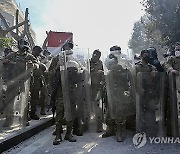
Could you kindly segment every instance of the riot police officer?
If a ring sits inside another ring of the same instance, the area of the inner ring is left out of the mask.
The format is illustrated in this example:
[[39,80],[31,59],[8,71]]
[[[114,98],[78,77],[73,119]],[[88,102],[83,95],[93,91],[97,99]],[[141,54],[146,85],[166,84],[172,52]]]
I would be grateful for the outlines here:
[[166,113],[167,119],[167,135],[174,136],[179,136],[179,129],[178,114],[179,110],[177,105],[179,100],[179,92],[177,92],[180,86],[179,80],[180,62],[180,43],[176,43],[174,51],[174,56],[169,56],[167,59],[167,60],[164,65],[164,68],[168,76],[168,97]]
[[136,64],[135,69],[136,67],[136,77],[135,75],[136,81],[136,94],[137,98],[136,105],[136,131],[139,132],[145,132],[147,136],[164,136],[165,131],[164,120],[165,122],[164,109],[164,105],[165,91],[164,93],[165,87],[165,73],[157,71],[156,67],[155,67],[149,63],[150,61],[150,55],[148,51],[149,50],[142,50],[140,56],[141,60],[140,62]]
[[91,84],[92,98],[92,102],[94,107],[95,113],[96,124],[97,128],[97,132],[101,132],[102,130],[102,110],[101,106],[103,105],[97,100],[101,100],[96,98],[101,98],[102,90],[104,82],[104,71],[102,62],[101,59],[100,61],[101,53],[98,49],[93,51],[92,57],[90,61],[90,66]]
[[135,113],[135,107],[132,93],[133,83],[132,77],[131,73],[121,61],[121,66],[119,63],[118,59],[114,54],[110,54],[109,57],[109,61],[108,70],[105,76],[108,103],[106,108],[107,110],[106,114],[106,118],[107,130],[102,136],[104,138],[111,136],[114,136],[116,133],[117,142],[122,142],[123,140],[123,131],[125,127],[126,121],[127,116],[134,115]]
[[42,49],[40,46],[34,46],[33,49],[32,54],[34,55],[38,62],[38,68],[33,71],[33,75],[31,79],[31,102],[30,100],[31,105],[30,118],[35,120],[39,120],[39,116],[36,113],[38,103],[40,100],[40,96],[39,95],[41,91],[41,103],[40,101],[41,108],[40,114],[43,115],[45,115],[45,105],[47,100],[46,98],[47,94],[47,90],[46,83],[44,76],[44,72],[47,70],[46,66],[42,63],[41,62],[40,55],[43,50]]
[[168,57],[167,61],[165,62],[165,66],[164,66],[167,73],[171,73],[170,72],[177,74],[175,75],[179,75],[180,65],[180,46],[178,43],[175,47],[175,56],[172,56]]
[[78,63],[73,60],[73,57],[68,57],[68,55],[73,53],[72,48],[73,48],[73,44],[71,42],[67,42],[62,48],[62,52],[52,61],[52,66],[51,64],[50,69],[51,76],[54,72],[56,76],[56,80],[55,85],[57,86],[52,86],[54,90],[55,96],[56,117],[56,136],[53,142],[54,145],[60,144],[62,140],[62,139],[61,135],[62,131],[63,120],[65,116],[67,128],[66,133],[64,139],[69,141],[70,142],[76,142],[76,140],[72,134],[73,128],[73,124],[76,113],[75,109],[76,105],[75,91],[77,79],[76,76],[78,69]]
[[[15,115],[17,116],[18,115],[22,117],[21,120],[23,119],[23,123],[27,122],[29,94],[29,90],[30,84],[29,82],[31,73],[33,69],[36,69],[36,64],[37,62],[35,57],[29,53],[30,48],[28,42],[23,38],[22,38],[18,40],[18,51],[9,53],[4,59],[3,62],[4,65],[8,65],[10,64],[12,66],[10,70],[9,68],[8,71],[9,75],[5,77],[7,89],[5,92],[5,96],[3,100],[2,100],[5,104],[5,108],[6,120],[4,124],[4,126],[11,126]],[[19,106],[15,107],[17,102],[18,101]],[[25,100],[23,99],[26,98]]]
[[154,66],[155,66],[158,72],[163,72],[164,71],[162,65],[161,65],[159,60],[158,59],[157,51],[156,48],[152,47],[150,47],[146,50],[149,52],[149,58],[150,56],[149,63]]

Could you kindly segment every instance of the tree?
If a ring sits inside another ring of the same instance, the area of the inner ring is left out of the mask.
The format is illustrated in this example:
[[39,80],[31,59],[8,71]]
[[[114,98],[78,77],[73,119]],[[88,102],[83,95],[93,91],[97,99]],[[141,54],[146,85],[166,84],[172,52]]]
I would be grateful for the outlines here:
[[146,33],[149,38],[154,39],[153,34],[155,31],[159,31],[159,32],[161,36],[161,44],[162,46],[174,44],[176,42],[180,41],[180,1],[178,0],[143,0],[142,3],[142,4],[145,8],[145,10],[149,15],[151,19],[151,23],[150,21],[145,28],[146,28]]
[[0,38],[0,48],[11,48],[15,46],[15,41],[14,43],[13,39],[9,38]]
[[4,38],[0,38],[0,56],[4,55],[3,54],[3,50],[4,52],[5,48],[9,48],[16,47],[16,45],[14,44],[16,44],[14,40],[11,38],[6,38],[2,37]]
[[150,40],[148,38],[146,34],[145,23],[147,22],[147,18],[148,17],[145,16],[141,17],[141,20],[136,22],[135,24],[134,22],[133,34],[132,32],[131,40],[130,38],[128,45],[129,43],[129,48],[132,49],[133,49],[134,53],[139,53],[144,49],[148,48],[149,43],[150,45]]

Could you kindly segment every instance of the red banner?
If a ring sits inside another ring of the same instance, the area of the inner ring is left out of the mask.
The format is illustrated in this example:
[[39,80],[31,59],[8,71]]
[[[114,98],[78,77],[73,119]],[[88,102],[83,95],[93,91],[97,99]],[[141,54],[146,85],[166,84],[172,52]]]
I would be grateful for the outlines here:
[[56,32],[50,31],[48,35],[48,42],[47,47],[58,47],[65,43],[67,41],[73,41],[73,33],[69,32]]

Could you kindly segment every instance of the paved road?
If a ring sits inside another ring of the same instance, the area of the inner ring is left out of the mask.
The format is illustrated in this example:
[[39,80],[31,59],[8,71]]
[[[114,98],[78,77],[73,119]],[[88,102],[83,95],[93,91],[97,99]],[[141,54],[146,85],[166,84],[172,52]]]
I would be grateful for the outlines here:
[[[133,132],[127,131],[125,133],[126,137],[124,143],[117,143],[114,137],[104,138],[102,138],[102,133],[98,133],[88,132],[83,135],[85,136],[79,137],[75,137],[77,138],[77,142],[75,143],[71,143],[67,141],[63,141],[60,145],[55,145],[57,146],[52,145],[52,142],[54,138],[55,137],[51,135],[54,129],[54,125],[27,140],[13,148],[3,153],[6,154],[82,154],[86,153],[99,154],[137,154],[141,154],[147,153],[145,154],[160,153],[167,154],[171,153],[172,154],[176,153],[179,154],[180,152],[180,143],[178,144],[151,144],[148,140],[146,145],[140,148],[135,148],[132,141],[134,134]],[[62,136],[64,137],[64,132]]]

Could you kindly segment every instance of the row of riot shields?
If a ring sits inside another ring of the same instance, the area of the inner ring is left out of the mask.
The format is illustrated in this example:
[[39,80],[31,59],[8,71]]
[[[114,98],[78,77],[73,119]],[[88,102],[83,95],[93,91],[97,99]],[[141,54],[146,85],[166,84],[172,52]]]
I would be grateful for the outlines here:
[[180,101],[180,91],[179,93],[180,80],[179,76],[175,75],[176,74],[171,73],[167,75],[166,73],[155,72],[147,73],[141,72],[136,75],[136,128],[137,132],[145,132],[150,136],[164,136],[169,135],[175,137],[176,137],[180,136]]
[[126,117],[130,117],[135,116],[136,111],[135,104],[135,87],[134,76],[133,78],[131,63],[126,60],[127,59],[122,59],[122,57],[112,58],[107,57],[104,61],[105,61],[104,65],[105,79],[107,95],[107,105],[108,111],[111,119],[117,121],[118,123],[120,119],[126,119]]
[[117,119],[118,117],[129,116],[135,114],[135,107],[133,95],[133,89],[134,85],[132,76],[129,70],[128,69],[124,69],[121,65],[116,65],[109,70],[105,77],[106,77],[106,87],[108,99],[108,103],[110,111],[110,115],[112,119]]
[[170,73],[168,77],[169,79],[169,93],[170,103],[169,101],[170,105],[169,105],[170,107],[170,120],[172,136],[176,137],[180,136],[180,77],[172,73]]
[[[107,96],[100,97],[103,94],[96,93],[96,100],[99,102],[104,102],[103,98],[107,98],[106,102],[108,106],[108,110],[110,111],[110,117],[115,120],[122,117],[134,116],[136,117],[135,122],[136,132],[145,132],[149,136],[165,136],[167,129],[167,117],[166,113],[167,108],[167,103],[169,100],[171,118],[170,119],[171,124],[172,136],[179,136],[180,120],[180,106],[179,101],[180,97],[179,93],[179,77],[172,74],[168,76],[164,73],[156,72],[139,72],[134,73],[133,64],[126,64],[129,62],[124,59],[120,62],[112,61],[111,60],[107,68],[107,62],[108,61],[104,62],[105,90],[104,94]],[[84,56],[84,52],[89,52],[86,50],[78,49],[76,56],[70,58],[64,52],[61,56],[61,61],[63,62],[60,67],[65,111],[65,116],[66,120],[71,120],[76,117],[80,117],[80,123],[85,125],[89,123],[90,118],[90,114],[96,104],[93,104],[92,97],[92,92],[90,72],[89,58],[88,56]],[[77,75],[75,75],[71,78],[69,78],[69,71],[73,71],[69,69],[72,59],[77,62],[75,67],[78,67]],[[75,79],[74,86],[71,85],[71,82]],[[169,88],[169,92],[167,93],[167,86]],[[103,107],[101,107],[102,112],[103,112]]]
[[136,131],[139,132],[144,132],[149,136],[164,136],[165,134],[165,83],[166,75],[165,73],[151,72],[150,73],[144,72],[138,72],[136,76]]
[[61,52],[59,58],[60,56],[60,63],[61,61],[60,67],[61,75],[62,89],[63,95],[64,111],[64,116],[67,121],[70,121],[78,117],[79,125],[84,128],[83,129],[87,127],[89,122],[90,116],[90,102],[91,104],[90,98],[91,100],[90,91],[90,80],[89,67],[89,63],[88,58],[85,57],[85,53],[88,53],[88,51],[84,49],[75,49],[77,50],[73,50],[73,55],[68,55],[67,56],[66,51]]
[[[165,87],[166,75],[165,73],[151,72],[143,72],[135,73],[134,69],[133,64],[129,64],[128,60],[118,57],[117,59],[113,58],[109,59],[109,63],[107,66],[107,59],[104,66],[106,86],[108,102],[108,107],[110,111],[110,115],[111,119],[117,120],[118,118],[122,119],[127,118],[134,115],[136,116],[135,122],[136,132],[145,132],[149,136],[165,136]],[[132,118],[132,123],[134,123]]]
[[4,127],[12,128],[17,127],[23,127],[26,125],[28,112],[29,93],[30,85],[30,70],[27,70],[27,64],[21,59],[17,59],[1,65],[0,82],[0,128],[3,130]]

